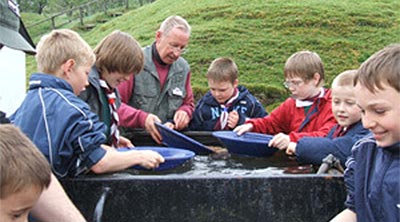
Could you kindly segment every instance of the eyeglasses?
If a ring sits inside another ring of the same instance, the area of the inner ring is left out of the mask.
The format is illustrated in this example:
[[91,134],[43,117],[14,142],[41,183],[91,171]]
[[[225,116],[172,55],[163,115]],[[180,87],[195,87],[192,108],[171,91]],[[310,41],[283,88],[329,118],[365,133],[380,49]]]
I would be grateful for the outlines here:
[[188,50],[186,47],[182,48],[179,46],[173,45],[169,43],[170,44],[168,44],[170,48],[171,48],[175,51],[181,54],[183,54],[187,52]]
[[300,86],[303,82],[304,81],[300,80],[298,81],[285,81],[283,84],[285,88],[287,88],[292,87],[290,86],[296,87]]

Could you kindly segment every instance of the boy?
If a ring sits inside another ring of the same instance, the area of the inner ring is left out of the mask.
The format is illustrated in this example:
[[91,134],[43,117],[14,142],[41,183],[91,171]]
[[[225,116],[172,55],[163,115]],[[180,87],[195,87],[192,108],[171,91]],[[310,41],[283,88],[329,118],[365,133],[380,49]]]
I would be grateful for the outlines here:
[[274,135],[270,141],[268,146],[286,150],[290,142],[296,142],[301,138],[306,136],[313,137],[324,137],[336,123],[336,121],[332,113],[331,104],[331,91],[323,88],[324,82],[324,70],[322,61],[317,53],[309,51],[300,51],[289,57],[285,64],[284,71],[285,80],[284,86],[289,89],[292,95],[277,108],[268,116],[261,118],[250,119],[243,125],[237,127],[233,130],[240,135],[247,131],[251,131]]
[[10,124],[0,125],[0,214],[0,221],[4,222],[19,221],[27,221],[28,215],[30,211],[39,198],[42,192],[49,186],[51,179],[51,170],[49,165],[44,157],[30,140],[16,127]]
[[371,131],[374,136],[358,141],[352,149],[352,155],[346,163],[345,180],[348,191],[347,199],[345,204],[347,208],[331,221],[396,222],[400,221],[400,181],[399,177],[400,167],[400,125],[398,120],[400,113],[400,44],[395,44],[384,48],[373,55],[361,65],[354,81],[355,87],[357,105],[362,109],[362,120],[363,126]]
[[42,37],[37,46],[37,53],[36,57],[39,73],[31,74],[29,89],[27,95],[19,108],[11,117],[11,121],[22,129],[41,151],[49,161],[53,171],[57,177],[75,176],[92,171],[96,173],[114,172],[138,164],[146,168],[155,168],[165,159],[157,153],[149,151],[141,151],[119,152],[106,145],[105,126],[91,110],[88,105],[76,96],[88,85],[88,76],[90,69],[94,62],[95,57],[89,45],[74,31],[64,29],[62,30],[54,30],[50,33]]
[[342,166],[344,167],[346,160],[351,154],[351,148],[355,143],[357,141],[369,133],[369,130],[362,127],[361,118],[361,109],[356,105],[354,88],[353,83],[353,79],[356,74],[357,70],[348,70],[338,75],[334,80],[331,87],[332,93],[332,111],[338,123],[329,132],[327,137],[308,137],[302,138],[296,143],[290,142],[286,153],[290,155],[295,154],[298,162],[320,165],[322,161],[327,155],[332,154],[339,159]]
[[206,75],[210,91],[200,99],[196,106],[193,117],[190,123],[189,129],[192,130],[206,131],[221,130],[231,130],[240,124],[243,124],[247,119],[257,117],[265,117],[267,114],[264,108],[253,95],[252,96],[244,86],[238,86],[238,68],[232,59],[228,58],[216,58],[211,64]]
[[144,58],[143,53],[139,44],[133,37],[126,33],[119,31],[114,31],[103,39],[96,47],[94,51],[96,57],[96,61],[89,74],[89,86],[78,96],[90,105],[91,111],[97,114],[102,122],[106,124],[107,128],[106,135],[108,135],[107,144],[116,147],[131,147],[134,145],[127,139],[119,134],[118,126],[119,120],[117,110],[121,103],[120,97],[116,87],[122,82],[129,80],[134,74],[138,74],[143,68],[144,62]]

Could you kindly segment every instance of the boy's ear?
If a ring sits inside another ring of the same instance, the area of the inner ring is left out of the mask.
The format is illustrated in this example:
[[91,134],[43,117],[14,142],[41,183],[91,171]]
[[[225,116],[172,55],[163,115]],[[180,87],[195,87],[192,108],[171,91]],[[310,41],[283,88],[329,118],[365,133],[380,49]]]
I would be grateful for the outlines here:
[[65,75],[69,76],[69,75],[73,70],[75,65],[75,61],[72,59],[68,59],[62,66],[62,70]]
[[314,73],[313,78],[313,82],[314,80],[315,85],[318,85],[320,81],[320,79],[321,77],[319,73]]
[[239,83],[239,81],[240,80],[236,79],[233,84],[233,85],[235,89],[238,85]]

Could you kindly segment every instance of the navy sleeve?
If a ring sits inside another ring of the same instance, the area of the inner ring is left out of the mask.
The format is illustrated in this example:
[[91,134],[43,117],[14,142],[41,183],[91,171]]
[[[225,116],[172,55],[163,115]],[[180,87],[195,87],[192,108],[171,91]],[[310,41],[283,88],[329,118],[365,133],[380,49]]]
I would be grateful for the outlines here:
[[[205,96],[201,99],[200,99],[196,106],[194,111],[193,116],[189,125],[189,130],[198,131],[213,131],[216,123],[217,123],[217,119],[214,120],[209,118],[204,118],[203,115],[209,107],[205,105],[204,100]],[[209,119],[207,120],[204,119]]]
[[299,140],[296,147],[296,157],[299,162],[320,165],[322,161],[327,155],[332,154],[339,159],[342,166],[344,166],[346,161],[348,157],[351,153],[351,148],[355,142],[352,137],[348,136],[343,136],[335,139],[331,139],[324,137],[305,137]]
[[355,208],[355,200],[354,196],[355,192],[355,188],[354,183],[355,179],[354,178],[354,174],[356,162],[354,157],[357,150],[356,146],[355,146],[352,151],[352,155],[348,160],[346,163],[346,169],[344,173],[344,180],[347,191],[347,196],[345,201],[345,205],[346,207],[356,213]]

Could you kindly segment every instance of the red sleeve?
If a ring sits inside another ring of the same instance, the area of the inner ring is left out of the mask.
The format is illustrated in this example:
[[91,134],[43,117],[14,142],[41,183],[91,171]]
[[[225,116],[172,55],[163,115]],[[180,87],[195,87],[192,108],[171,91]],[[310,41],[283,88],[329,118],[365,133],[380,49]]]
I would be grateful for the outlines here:
[[292,113],[294,105],[290,98],[286,100],[279,106],[274,110],[269,115],[262,118],[254,118],[246,121],[246,123],[250,123],[253,124],[253,132],[257,132],[267,134],[273,135],[277,134],[281,132],[285,133],[289,133],[291,130],[291,117],[290,113]]
[[144,128],[144,124],[146,119],[148,115],[148,113],[138,109],[136,109],[132,107],[127,104],[129,101],[132,95],[134,83],[134,76],[132,76],[129,81],[125,81],[118,85],[118,89],[121,99],[121,105],[118,109],[119,121],[119,125],[124,127],[143,128]]
[[185,111],[188,115],[191,120],[194,109],[194,98],[192,89],[191,84],[191,73],[189,72],[187,76],[187,79],[185,87],[186,92],[187,92],[182,105],[177,109],[180,110]]

